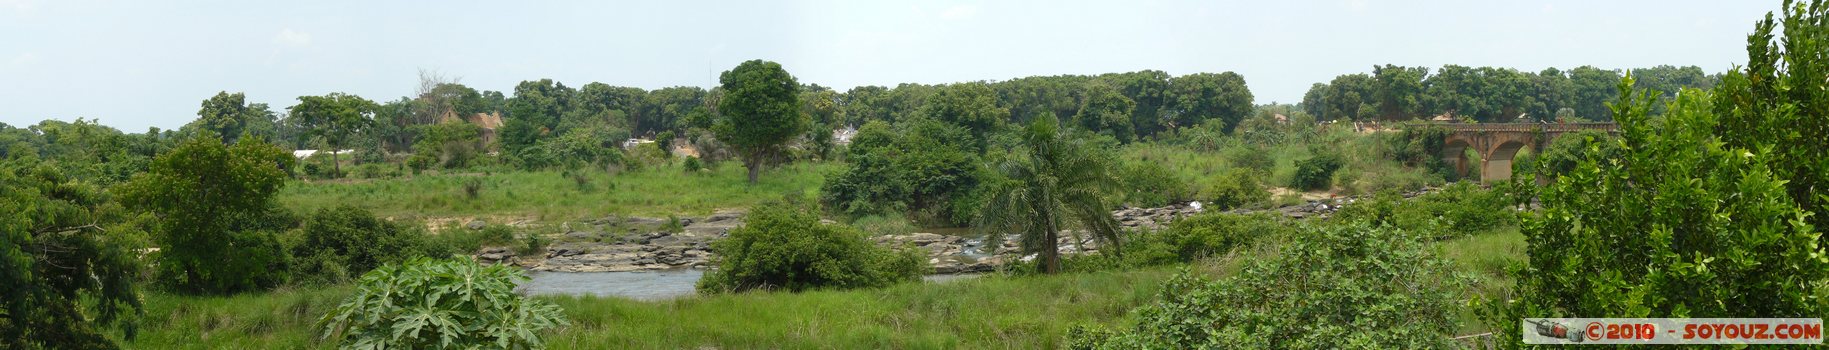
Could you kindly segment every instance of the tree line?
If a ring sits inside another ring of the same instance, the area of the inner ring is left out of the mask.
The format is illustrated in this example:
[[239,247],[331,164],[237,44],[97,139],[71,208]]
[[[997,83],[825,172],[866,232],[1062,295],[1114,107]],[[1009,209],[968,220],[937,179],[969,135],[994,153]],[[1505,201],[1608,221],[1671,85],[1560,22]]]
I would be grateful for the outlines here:
[[[1621,79],[1622,71],[1583,66],[1565,70],[1552,67],[1535,73],[1508,68],[1447,65],[1432,71],[1427,67],[1409,67],[1386,64],[1373,67],[1372,72],[1340,75],[1328,82],[1313,84],[1300,103],[1304,111],[1322,121],[1342,120],[1346,121],[1401,120],[1446,115],[1459,119],[1486,122],[1608,121],[1612,116],[1605,103],[1619,97],[1614,85]],[[1660,66],[1629,70],[1637,79],[1635,88],[1662,91],[1667,101],[1681,88],[1709,89],[1722,79],[1719,73],[1710,74],[1695,66]],[[1652,111],[1662,114],[1662,105]]]

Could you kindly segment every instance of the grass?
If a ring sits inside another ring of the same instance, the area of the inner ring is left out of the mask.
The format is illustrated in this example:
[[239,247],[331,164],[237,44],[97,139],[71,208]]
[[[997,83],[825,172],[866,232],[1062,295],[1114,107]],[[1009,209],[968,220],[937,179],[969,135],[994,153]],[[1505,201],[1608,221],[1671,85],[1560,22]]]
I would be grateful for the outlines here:
[[[744,208],[791,192],[814,199],[826,173],[838,170],[843,164],[801,162],[765,171],[756,185],[746,184],[744,168],[733,162],[696,174],[686,174],[679,166],[667,165],[611,175],[601,171],[582,173],[582,181],[557,171],[427,175],[389,179],[292,182],[279,195],[280,203],[300,213],[341,204],[351,204],[372,210],[379,215],[395,217],[447,217],[468,216],[533,217],[543,221],[580,219],[614,214],[664,217],[669,214],[703,215],[722,208]],[[473,181],[481,185],[474,200],[465,193],[465,184]]]
[[[793,293],[754,293],[690,297],[653,303],[619,298],[552,296],[542,298],[559,304],[573,325],[542,335],[552,349],[664,349],[704,347],[735,348],[1058,348],[1068,327],[1081,323],[1120,326],[1132,308],[1154,299],[1158,286],[1174,272],[1172,268],[1024,277],[989,277],[944,283],[909,283],[882,289]],[[294,289],[226,297],[203,297],[148,294],[144,329],[135,341],[119,341],[126,348],[248,348],[271,349],[333,348],[335,343],[318,340],[317,318],[330,312],[352,289],[344,286],[318,289]]]
[[1028,277],[990,277],[943,284],[904,284],[880,290],[759,293],[692,298],[656,303],[593,297],[550,297],[565,309],[575,325],[546,339],[554,349],[647,348],[903,348],[926,349],[976,348],[1057,348],[1069,326],[1085,323],[1119,325],[1131,309],[1154,298],[1158,285],[1172,273],[1170,269],[1141,270]]
[[[1458,270],[1474,278],[1476,282],[1469,291],[1493,299],[1502,300],[1507,297],[1506,290],[1515,283],[1515,278],[1508,273],[1507,269],[1514,264],[1520,264],[1528,258],[1525,251],[1526,247],[1524,237],[1515,226],[1503,228],[1444,241],[1437,243],[1440,256],[1458,265]],[[1490,330],[1475,317],[1474,310],[1464,308],[1459,312],[1461,325],[1460,334],[1471,334]]]

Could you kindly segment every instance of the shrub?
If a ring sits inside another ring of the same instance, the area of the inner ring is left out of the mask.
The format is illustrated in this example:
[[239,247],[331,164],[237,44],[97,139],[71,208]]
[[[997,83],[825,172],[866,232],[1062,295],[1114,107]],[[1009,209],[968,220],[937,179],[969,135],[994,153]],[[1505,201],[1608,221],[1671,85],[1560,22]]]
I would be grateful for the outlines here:
[[1120,169],[1119,178],[1124,191],[1121,200],[1128,205],[1144,207],[1156,207],[1189,201],[1194,197],[1193,191],[1187,182],[1163,166],[1160,162],[1140,161],[1130,162]]
[[1383,192],[1371,198],[1361,200],[1343,208],[1334,215],[1340,221],[1365,221],[1372,225],[1391,225],[1402,229],[1416,231],[1428,230],[1439,232],[1440,236],[1431,238],[1447,238],[1517,225],[1517,213],[1511,206],[1511,200],[1503,191],[1486,190],[1470,182],[1457,182],[1432,193],[1405,200],[1393,192]]
[[537,337],[541,330],[568,324],[558,307],[547,302],[521,296],[514,291],[518,282],[528,280],[518,270],[500,265],[482,266],[469,259],[439,260],[417,258],[401,265],[389,264],[363,275],[355,293],[321,320],[328,325],[324,337],[343,336],[340,343],[346,348],[409,348],[413,349],[446,348],[543,348],[545,344]]
[[1457,327],[1457,304],[1463,280],[1452,273],[1451,263],[1432,255],[1423,243],[1404,230],[1358,224],[1303,227],[1275,251],[1275,256],[1250,260],[1237,276],[1212,282],[1184,272],[1165,283],[1157,302],[1134,310],[1138,323],[1126,332],[1103,332],[1091,328],[1072,333],[1068,343],[1084,348],[1119,349],[1148,348],[1265,348],[1288,349],[1382,348],[1391,349],[1446,348],[1454,345],[1447,339]]
[[1236,167],[1263,173],[1269,173],[1275,167],[1275,161],[1266,150],[1253,147],[1232,147],[1227,150],[1225,154],[1226,160]]
[[358,276],[383,264],[403,261],[407,258],[426,255],[427,251],[424,236],[413,227],[386,221],[363,209],[348,205],[320,209],[305,220],[299,234],[299,242],[291,248],[292,255],[300,260],[293,265],[294,282],[319,283],[338,283],[347,280],[347,276]]
[[1296,170],[1291,186],[1305,190],[1325,189],[1330,187],[1333,173],[1341,167],[1341,163],[1337,156],[1330,153],[1322,153],[1306,159],[1295,162]]
[[699,157],[694,156],[688,156],[683,162],[683,170],[688,173],[697,173],[703,170],[704,168]]
[[713,243],[713,248],[720,254],[714,258],[718,268],[706,274],[698,284],[698,291],[710,293],[778,289],[793,291],[823,288],[849,289],[887,286],[895,283],[918,280],[928,268],[921,256],[911,250],[894,250],[878,246],[867,239],[862,232],[849,226],[821,223],[814,211],[794,203],[775,203],[758,206],[745,220],[745,225],[730,231],[728,236]]
[[1249,204],[1263,202],[1269,200],[1270,193],[1262,188],[1258,181],[1258,174],[1249,172],[1232,172],[1210,178],[1201,193],[1209,200],[1210,208],[1216,210],[1226,210],[1241,207]]
[[478,199],[483,185],[481,179],[475,178],[469,178],[464,180],[463,179],[462,188],[466,198],[472,200]]

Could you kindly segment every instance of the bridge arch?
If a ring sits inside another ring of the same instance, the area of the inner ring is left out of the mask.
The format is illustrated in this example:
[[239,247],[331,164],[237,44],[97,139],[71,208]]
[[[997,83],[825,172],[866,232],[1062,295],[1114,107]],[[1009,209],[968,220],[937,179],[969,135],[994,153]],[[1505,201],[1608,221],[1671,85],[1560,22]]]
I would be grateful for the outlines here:
[[1481,175],[1481,182],[1486,183],[1502,180],[1510,179],[1513,167],[1513,161],[1517,155],[1527,144],[1521,140],[1507,140],[1484,153]]
[[1468,158],[1465,151],[1473,146],[1463,139],[1449,139],[1442,149],[1442,156],[1445,162],[1457,177],[1465,177],[1471,167],[1473,160]]
[[[1537,150],[1554,139],[1581,130],[1599,130],[1618,133],[1618,126],[1612,123],[1489,123],[1471,124],[1449,123],[1426,123],[1424,127],[1443,128],[1450,132],[1443,140],[1442,158],[1458,175],[1465,177],[1472,168],[1480,170],[1480,182],[1509,179],[1512,171],[1512,164],[1518,152],[1527,147]],[[1466,156],[1466,149],[1473,149],[1480,158],[1477,163]]]

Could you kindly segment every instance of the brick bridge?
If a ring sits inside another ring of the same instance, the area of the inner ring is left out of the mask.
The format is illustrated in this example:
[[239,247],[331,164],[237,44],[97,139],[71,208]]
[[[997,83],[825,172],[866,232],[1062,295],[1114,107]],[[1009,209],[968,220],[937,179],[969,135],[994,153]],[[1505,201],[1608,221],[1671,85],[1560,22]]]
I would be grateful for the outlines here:
[[1471,161],[1465,154],[1466,149],[1474,149],[1480,156],[1480,179],[1482,183],[1489,183],[1495,180],[1509,179],[1512,171],[1512,162],[1518,151],[1527,146],[1532,148],[1533,152],[1540,152],[1553,140],[1564,135],[1584,130],[1599,130],[1618,133],[1617,125],[1613,123],[1499,123],[1476,124],[1436,123],[1431,125],[1447,129],[1450,133],[1444,139],[1443,158],[1460,175],[1466,175]]

